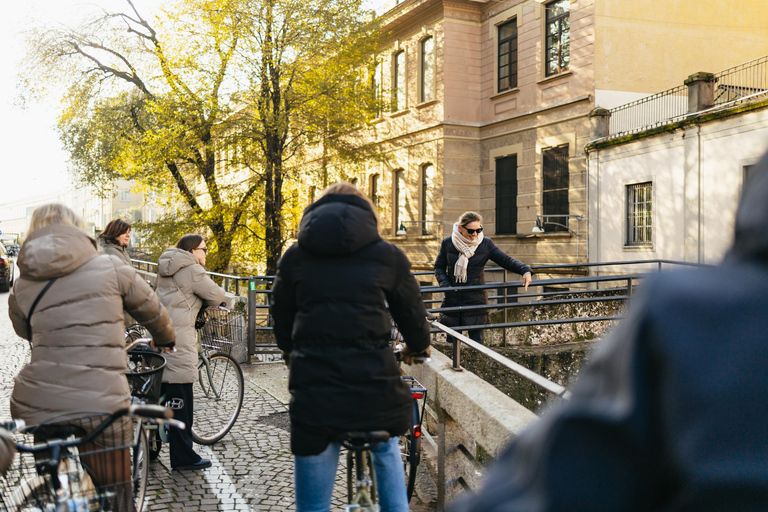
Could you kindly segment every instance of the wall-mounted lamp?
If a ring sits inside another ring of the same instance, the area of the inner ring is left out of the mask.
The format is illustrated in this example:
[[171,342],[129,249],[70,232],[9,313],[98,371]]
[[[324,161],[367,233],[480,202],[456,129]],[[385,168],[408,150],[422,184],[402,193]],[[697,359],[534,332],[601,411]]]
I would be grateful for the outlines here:
[[399,227],[396,233],[397,236],[404,236],[408,233],[407,232],[406,228],[403,222],[401,222]]
[[[580,233],[580,222],[584,220],[583,215],[571,214],[554,214],[550,215],[536,215],[536,223],[532,231],[533,234],[541,234],[546,232],[543,226],[548,225],[558,226],[566,229],[571,235],[576,236],[576,262],[579,263],[579,248],[580,244],[579,239],[585,236],[584,234]],[[569,218],[575,218],[577,222],[576,231],[573,231],[567,224]],[[563,222],[553,222],[548,219],[562,219]]]

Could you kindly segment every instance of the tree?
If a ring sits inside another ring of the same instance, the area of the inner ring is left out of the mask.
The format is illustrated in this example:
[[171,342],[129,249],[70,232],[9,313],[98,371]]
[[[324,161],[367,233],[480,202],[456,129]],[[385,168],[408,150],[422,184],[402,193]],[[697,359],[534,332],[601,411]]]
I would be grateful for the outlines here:
[[[109,12],[75,29],[46,29],[35,33],[31,76],[51,80],[53,76],[66,80],[68,87],[59,126],[77,178],[87,184],[103,185],[118,177],[132,179],[156,191],[180,197],[195,223],[209,230],[209,266],[215,271],[226,271],[239,250],[248,254],[265,253],[267,273],[273,273],[285,242],[284,218],[284,181],[302,179],[301,158],[317,140],[319,104],[335,103],[334,116],[346,120],[340,124],[348,128],[364,122],[371,103],[363,72],[378,41],[378,28],[357,0],[179,0],[166,6],[151,22],[128,0],[125,12]],[[324,122],[328,142],[331,127],[338,130],[339,123]],[[263,251],[254,250],[252,243],[254,239],[263,244]],[[341,143],[327,142],[332,147],[343,147]]]

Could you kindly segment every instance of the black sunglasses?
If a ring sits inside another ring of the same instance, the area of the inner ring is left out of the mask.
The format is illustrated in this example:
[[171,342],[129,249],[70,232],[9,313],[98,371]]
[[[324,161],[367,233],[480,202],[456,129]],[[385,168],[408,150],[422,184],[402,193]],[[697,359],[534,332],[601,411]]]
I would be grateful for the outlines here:
[[205,248],[197,248],[194,250],[201,250],[205,253],[207,254],[207,247]]
[[476,229],[470,229],[466,227],[464,227],[464,228],[470,235],[476,233],[480,233],[483,231],[483,227],[482,226]]

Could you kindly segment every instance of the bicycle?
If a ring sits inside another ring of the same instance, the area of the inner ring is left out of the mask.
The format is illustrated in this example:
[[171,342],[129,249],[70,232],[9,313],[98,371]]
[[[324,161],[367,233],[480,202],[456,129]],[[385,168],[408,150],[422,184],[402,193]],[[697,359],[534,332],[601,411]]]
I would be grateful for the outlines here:
[[[147,484],[148,472],[141,469],[141,441],[134,435],[130,444],[125,444],[120,429],[106,431],[110,426],[123,417],[138,417],[143,421],[167,423],[179,428],[185,428],[183,423],[170,419],[171,411],[163,407],[134,405],[111,414],[80,413],[76,415],[63,415],[33,427],[28,427],[20,420],[0,422],[0,427],[14,433],[17,439],[34,434],[33,444],[15,440],[16,453],[13,464],[0,480],[0,503],[5,511],[81,512],[99,510],[124,510],[128,486],[132,486],[132,498],[139,512],[142,507]],[[126,453],[130,458],[130,480],[119,481],[121,460],[127,467]]]
[[[402,380],[410,387],[413,400],[413,419],[412,424],[408,432],[400,436],[400,447],[404,470],[407,490],[407,496],[409,503],[414,493],[417,469],[421,459],[421,447],[422,425],[427,396],[427,390],[413,376],[401,375]],[[403,347],[400,333],[393,327],[392,338],[393,336],[394,351],[396,359],[400,364]],[[430,357],[422,357],[416,356],[413,364],[419,364],[430,361]]]
[[[345,507],[345,512],[375,512],[379,511],[375,478],[375,473],[371,448],[374,443],[390,441],[390,434],[385,431],[375,431],[371,432],[346,432],[340,439],[342,446],[347,447],[346,466],[348,503]],[[409,431],[399,437],[399,442],[405,477],[407,498],[410,503],[415,487],[416,471],[421,458],[421,428],[427,390],[415,378],[408,376],[401,377],[409,385],[413,399],[413,420]],[[413,364],[427,363],[431,358],[425,356],[416,356]],[[394,344],[395,357],[400,361],[400,353],[404,347],[400,344]]]
[[205,324],[197,331],[201,349],[198,364],[198,385],[194,387],[195,420],[191,430],[192,437],[197,444],[211,445],[223,438],[233,427],[241,411],[244,394],[244,380],[242,370],[238,363],[230,354],[234,345],[243,342],[245,330],[245,319],[242,313],[231,311],[222,307],[210,307],[204,311]]
[[[243,341],[245,325],[243,313],[234,312],[222,307],[210,307],[204,311],[205,324],[197,330],[200,346],[198,364],[198,385],[194,386],[194,423],[190,433],[197,444],[211,445],[219,441],[231,430],[240,413],[244,396],[244,379],[241,367],[230,354],[234,345]],[[156,394],[142,393],[140,386],[145,385],[146,381],[143,376],[135,389],[132,383],[132,396],[151,403],[160,403],[163,399],[159,394],[159,382]],[[126,342],[137,341],[150,342],[147,331],[137,323],[126,328]],[[159,453],[162,442],[169,441],[162,432],[155,433],[150,431],[150,457],[153,461]],[[181,404],[169,403],[168,407],[177,408]],[[155,368],[150,364],[148,368]]]
[[340,442],[347,450],[347,487],[349,503],[345,507],[345,512],[379,512],[379,507],[377,503],[375,475],[371,451],[373,443],[389,442],[390,436],[387,431],[373,431],[371,432],[349,432],[341,436]]

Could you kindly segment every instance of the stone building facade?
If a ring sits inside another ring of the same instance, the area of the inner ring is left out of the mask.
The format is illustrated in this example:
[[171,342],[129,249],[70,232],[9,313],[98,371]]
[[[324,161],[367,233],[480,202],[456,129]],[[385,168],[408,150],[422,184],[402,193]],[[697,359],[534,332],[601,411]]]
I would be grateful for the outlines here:
[[[745,0],[724,13],[719,1],[702,0],[695,10],[662,0],[649,0],[640,7],[624,0],[408,0],[389,7],[382,20],[388,39],[371,82],[388,104],[367,129],[366,136],[376,141],[383,159],[370,162],[351,178],[379,206],[382,234],[405,250],[418,269],[431,269],[441,238],[450,234],[453,223],[467,209],[483,214],[485,231],[506,252],[526,264],[588,262],[588,217],[587,168],[584,149],[591,139],[589,113],[597,106],[613,107],[679,82],[681,77],[721,61],[725,67],[765,53],[768,35],[749,24],[764,6],[761,0]],[[722,37],[731,37],[731,47],[723,49]],[[713,26],[719,26],[718,37],[713,37]]]

